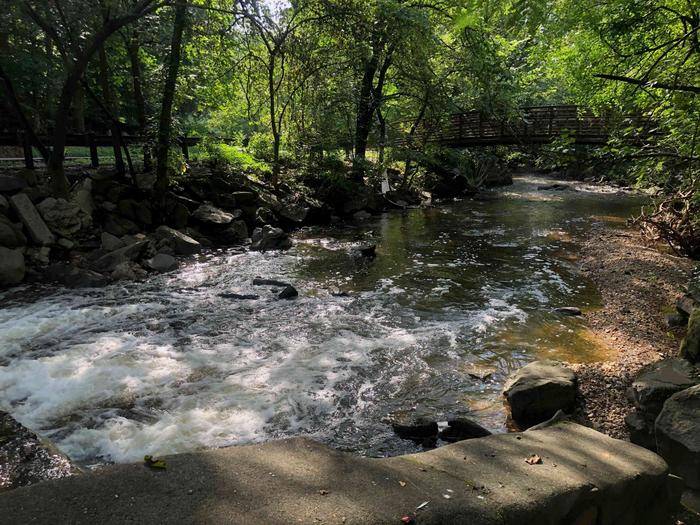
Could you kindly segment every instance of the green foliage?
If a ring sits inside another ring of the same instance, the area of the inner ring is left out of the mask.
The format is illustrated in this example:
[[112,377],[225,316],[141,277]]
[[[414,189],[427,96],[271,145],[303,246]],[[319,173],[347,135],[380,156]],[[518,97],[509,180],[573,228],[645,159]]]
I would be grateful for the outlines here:
[[267,175],[271,173],[270,167],[267,163],[259,161],[251,154],[240,147],[226,144],[206,141],[204,144],[204,149],[206,153],[205,158],[219,165],[226,165],[237,171],[243,172],[249,175]]

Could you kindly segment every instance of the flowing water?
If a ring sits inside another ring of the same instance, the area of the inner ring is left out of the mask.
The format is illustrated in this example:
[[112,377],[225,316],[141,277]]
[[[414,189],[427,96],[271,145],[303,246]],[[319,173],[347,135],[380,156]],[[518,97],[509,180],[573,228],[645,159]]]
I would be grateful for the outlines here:
[[[597,307],[600,295],[591,283],[576,270],[577,241],[598,221],[624,226],[624,219],[639,208],[639,198],[583,191],[573,192],[536,191],[538,180],[518,178],[514,186],[488,194],[484,198],[451,203],[434,208],[391,212],[354,227],[306,229],[296,234],[296,247],[285,253],[244,253],[221,251],[186,260],[178,271],[139,283],[117,284],[99,290],[17,289],[0,296],[0,409],[9,410],[21,423],[46,435],[78,462],[135,461],[147,454],[164,454],[306,434],[341,449],[374,456],[416,451],[418,445],[396,438],[386,420],[388,415],[416,411],[443,419],[464,414],[493,430],[504,430],[505,418],[499,394],[508,372],[535,358],[549,357],[581,362],[603,358],[607,352],[579,319],[558,316],[551,310],[561,306]],[[255,275],[292,282],[301,294],[295,301],[278,301],[268,287],[252,286]],[[378,243],[376,259],[369,261],[353,254],[354,243],[371,239]],[[227,292],[260,294],[257,300],[231,300],[218,295]]]

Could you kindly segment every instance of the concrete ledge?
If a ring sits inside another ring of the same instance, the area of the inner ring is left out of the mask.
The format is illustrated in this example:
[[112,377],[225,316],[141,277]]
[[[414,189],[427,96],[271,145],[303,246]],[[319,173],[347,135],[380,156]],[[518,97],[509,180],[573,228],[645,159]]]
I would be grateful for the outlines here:
[[[50,481],[0,494],[0,515],[5,523],[189,523],[290,524],[295,523],[400,524],[403,516],[415,516],[416,524],[616,524],[659,524],[674,503],[667,482],[667,466],[660,457],[636,445],[612,439],[575,423],[563,422],[551,427],[520,434],[502,434],[453,444],[430,452],[385,459],[368,459],[336,451],[310,440],[301,438],[166,457],[167,471],[152,470],[140,464],[115,465],[93,473],[55,481]],[[534,453],[542,457],[543,463],[530,465],[524,460]],[[430,502],[420,510],[415,510],[425,501]]]

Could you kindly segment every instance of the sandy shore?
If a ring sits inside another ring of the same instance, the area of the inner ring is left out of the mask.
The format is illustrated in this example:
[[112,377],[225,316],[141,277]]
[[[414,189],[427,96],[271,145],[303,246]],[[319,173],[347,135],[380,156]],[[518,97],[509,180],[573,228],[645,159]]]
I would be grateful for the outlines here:
[[602,226],[592,229],[582,248],[582,258],[579,263],[581,272],[587,275],[600,289],[603,301],[602,309],[585,313],[590,327],[601,342],[612,349],[611,361],[574,366],[578,375],[581,398],[577,415],[579,421],[615,438],[628,438],[623,419],[631,409],[625,393],[639,370],[645,365],[677,353],[684,329],[672,329],[667,326],[664,316],[673,311],[673,306],[687,284],[694,263],[690,260],[673,255],[645,245],[636,229]]

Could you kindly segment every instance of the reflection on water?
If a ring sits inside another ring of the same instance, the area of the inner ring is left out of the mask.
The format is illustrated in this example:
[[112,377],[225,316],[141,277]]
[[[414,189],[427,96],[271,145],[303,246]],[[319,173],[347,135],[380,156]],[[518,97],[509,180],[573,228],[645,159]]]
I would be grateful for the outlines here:
[[[579,192],[538,192],[537,181],[520,180],[512,187],[479,200],[452,203],[435,208],[393,212],[352,228],[311,228],[298,233],[296,248],[283,254],[217,252],[186,263],[179,271],[147,281],[89,291],[40,290],[31,302],[26,299],[29,290],[4,294],[0,311],[0,408],[8,409],[22,422],[49,435],[76,460],[133,461],[148,453],[162,454],[305,434],[346,450],[372,455],[395,454],[416,450],[413,444],[397,439],[383,421],[388,414],[413,410],[432,413],[442,420],[464,414],[497,431],[505,427],[499,392],[507,373],[532,359],[550,357],[582,362],[604,358],[607,351],[586,328],[584,320],[558,317],[552,308],[575,305],[585,310],[599,306],[599,293],[575,268],[577,241],[593,222],[608,222],[624,228],[624,218],[640,206],[630,197]],[[266,287],[252,287],[252,278],[258,275],[293,282],[302,295],[295,301],[276,301]],[[378,243],[377,258],[369,262],[352,253],[353,244],[371,239]],[[237,301],[218,297],[221,292],[260,293],[259,300]]]

